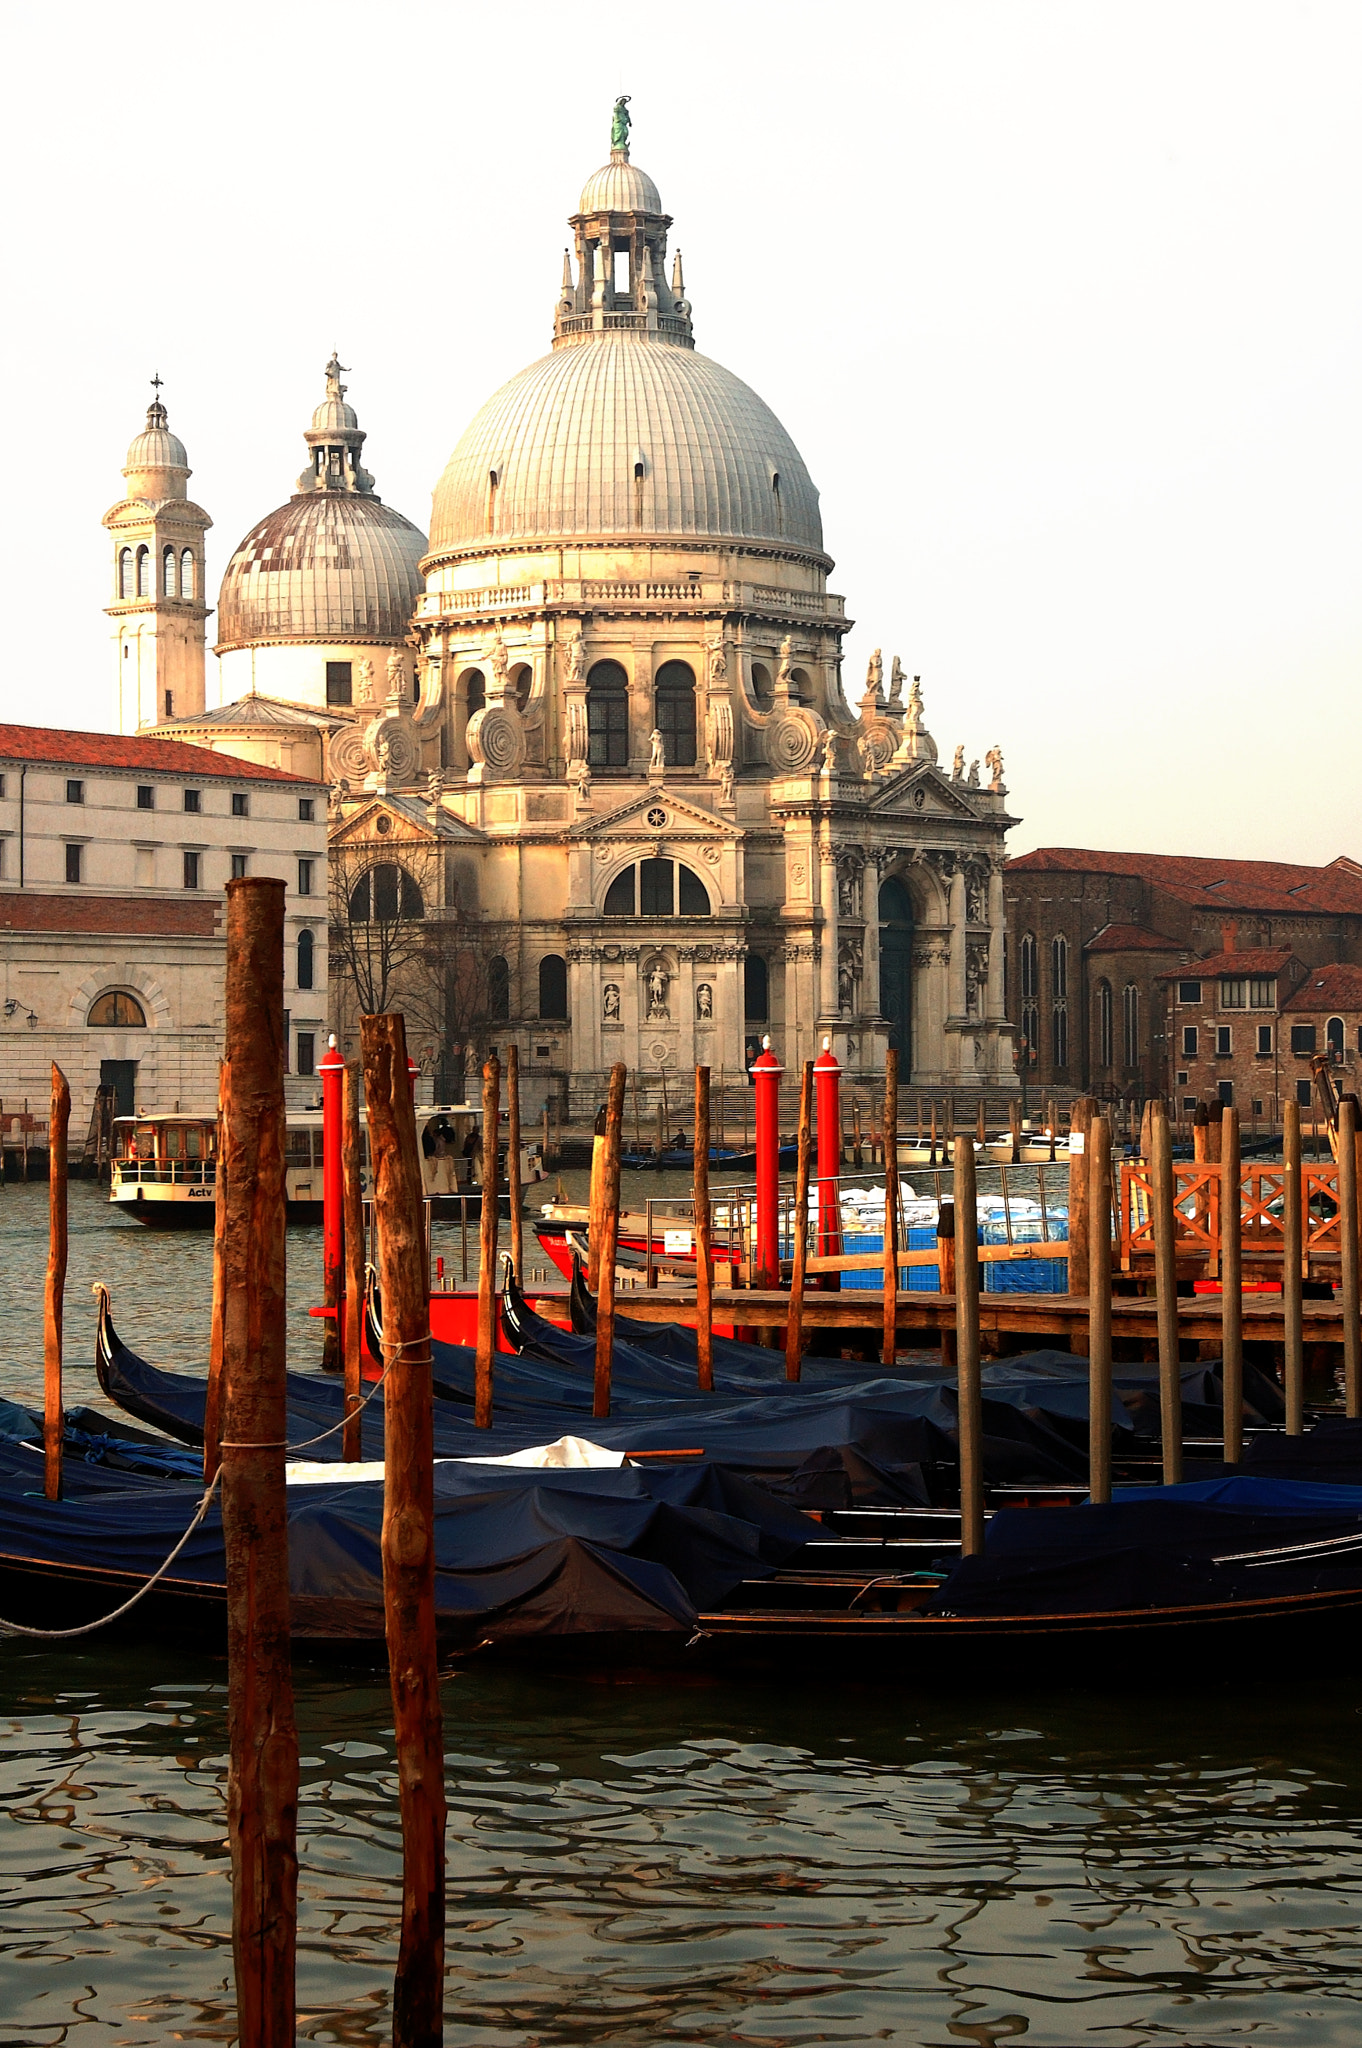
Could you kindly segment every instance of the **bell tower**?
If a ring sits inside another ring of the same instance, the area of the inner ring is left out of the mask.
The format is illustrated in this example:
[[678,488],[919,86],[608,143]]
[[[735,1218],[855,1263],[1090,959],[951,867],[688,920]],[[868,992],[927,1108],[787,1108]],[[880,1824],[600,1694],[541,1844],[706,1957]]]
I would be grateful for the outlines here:
[[102,519],[112,538],[112,601],[105,609],[113,621],[117,729],[132,734],[180,717],[201,715],[205,707],[205,650],[208,609],[204,603],[204,535],[212,522],[206,512],[186,496],[190,471],[183,443],[170,431],[158,374],[152,380],[154,395],[143,430],[129,446],[125,468],[126,494]]

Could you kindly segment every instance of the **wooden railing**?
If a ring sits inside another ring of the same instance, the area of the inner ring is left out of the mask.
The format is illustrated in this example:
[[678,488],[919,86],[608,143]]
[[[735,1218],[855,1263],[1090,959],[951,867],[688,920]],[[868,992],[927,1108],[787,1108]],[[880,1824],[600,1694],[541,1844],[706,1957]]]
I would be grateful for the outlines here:
[[[1175,1163],[1175,1252],[1205,1258],[1210,1276],[1218,1270],[1221,1236],[1221,1168],[1217,1163]],[[1262,1252],[1280,1257],[1283,1249],[1283,1165],[1247,1163],[1240,1174],[1241,1241],[1245,1257]],[[1332,1162],[1313,1162],[1301,1168],[1305,1258],[1339,1253],[1337,1169]],[[1129,1270],[1136,1259],[1154,1255],[1151,1167],[1141,1161],[1122,1164],[1119,1233],[1122,1269]]]

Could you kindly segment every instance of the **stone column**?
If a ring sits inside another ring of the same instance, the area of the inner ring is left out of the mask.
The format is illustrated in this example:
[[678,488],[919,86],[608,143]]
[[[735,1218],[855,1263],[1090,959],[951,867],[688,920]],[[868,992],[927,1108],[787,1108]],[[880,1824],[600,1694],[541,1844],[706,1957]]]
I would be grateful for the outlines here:
[[1005,1017],[1004,988],[1005,909],[1001,866],[991,866],[988,885],[989,954],[988,963],[986,1015],[990,1022],[1003,1021]]
[[948,1012],[951,1018],[964,1020],[967,1010],[966,979],[967,895],[963,864],[957,861],[951,876],[949,898],[950,934]]
[[879,865],[872,856],[863,866],[861,873],[861,898],[864,921],[864,943],[862,997],[862,1011],[864,1018],[875,1019],[881,1016],[879,885]]
[[825,842],[818,847],[817,876],[818,901],[822,912],[819,988],[819,1011],[821,1019],[829,1028],[835,1028],[840,1020],[838,996],[838,967],[839,937],[837,903],[837,881],[834,852]]

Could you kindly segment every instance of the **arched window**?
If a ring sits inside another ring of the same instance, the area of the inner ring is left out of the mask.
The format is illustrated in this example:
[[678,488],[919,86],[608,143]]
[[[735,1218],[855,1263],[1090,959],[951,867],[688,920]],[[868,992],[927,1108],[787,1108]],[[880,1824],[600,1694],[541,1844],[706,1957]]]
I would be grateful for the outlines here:
[[474,667],[462,673],[457,686],[463,701],[463,715],[465,722],[485,706],[486,698],[484,672]]
[[1127,1068],[1137,1067],[1140,1059],[1140,1012],[1139,989],[1133,984],[1127,984],[1123,991],[1123,1061]]
[[133,555],[131,548],[125,547],[119,552],[118,593],[120,600],[130,600],[135,594]]
[[296,976],[297,987],[301,990],[312,990],[314,983],[314,934],[309,928],[303,928],[299,933],[297,943]]
[[1061,934],[1055,937],[1052,943],[1052,995],[1057,1001],[1067,997],[1067,939]]
[[488,968],[488,1006],[490,1018],[494,1021],[508,1021],[510,1016],[510,972],[508,962],[504,956],[497,955],[490,960]]
[[137,548],[136,563],[137,597],[149,597],[153,594],[151,588],[151,563],[149,550],[144,544]]
[[1341,1062],[1344,1050],[1344,1023],[1340,1017],[1330,1017],[1326,1024],[1326,1047],[1331,1058],[1337,1062]]
[[510,672],[511,693],[517,709],[523,714],[529,704],[533,683],[533,670],[530,664],[522,663],[514,666]]
[[654,858],[629,866],[614,878],[606,894],[602,912],[608,916],[672,917],[679,916],[708,917],[712,911],[709,893],[698,873],[683,864],[664,858]]
[[664,758],[668,766],[693,767],[696,761],[696,713],[694,672],[684,661],[672,660],[663,664],[655,678],[655,722],[663,740]]
[[1068,1064],[1068,1038],[1067,1005],[1058,1001],[1052,1008],[1052,1062],[1055,1069],[1066,1068]]
[[180,559],[180,596],[185,599],[193,599],[195,595],[195,565],[192,551],[187,548],[182,551]]
[[588,733],[588,764],[593,768],[625,767],[628,763],[629,744],[628,727],[628,677],[622,665],[612,659],[595,663],[588,676],[587,701]]
[[1020,993],[1023,999],[1035,998],[1038,993],[1037,958],[1037,946],[1034,934],[1028,932],[1022,935],[1020,942]]
[[562,956],[546,955],[539,962],[539,1017],[544,1020],[566,1020],[568,1016],[568,978],[566,961]]
[[128,991],[116,989],[105,992],[95,1000],[87,1016],[87,1026],[91,1028],[146,1028],[146,1016],[140,1001]]
[[490,469],[488,473],[486,505],[486,529],[489,534],[495,533],[496,528],[497,502],[500,483],[499,472],[495,469]]
[[1114,1045],[1113,1040],[1113,996],[1110,983],[1104,979],[1099,985],[1098,996],[1098,1035],[1099,1039],[1098,1060],[1101,1067],[1110,1068],[1113,1062]]
[[781,479],[778,472],[772,472],[771,483],[775,528],[777,536],[784,533],[783,505],[781,491]]
[[177,575],[176,552],[172,546],[168,546],[163,549],[162,566],[162,595],[173,599],[177,594]]
[[766,711],[770,709],[773,701],[774,689],[771,671],[765,663],[753,661],[750,672],[752,696],[759,709]]
[[744,960],[744,1020],[753,1023],[769,1022],[769,982],[767,962],[763,956],[749,953]]
[[358,923],[379,922],[387,924],[424,917],[424,903],[421,889],[412,876],[395,863],[378,863],[362,874],[352,888],[349,901],[351,921]]

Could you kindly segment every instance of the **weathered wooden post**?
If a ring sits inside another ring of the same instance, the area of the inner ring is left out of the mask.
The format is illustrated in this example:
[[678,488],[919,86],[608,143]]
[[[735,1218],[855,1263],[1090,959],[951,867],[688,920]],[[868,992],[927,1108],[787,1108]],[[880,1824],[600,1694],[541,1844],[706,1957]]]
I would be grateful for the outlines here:
[[624,1063],[612,1065],[608,1093],[601,1184],[601,1214],[602,1218],[593,1403],[593,1419],[606,1418],[610,1415],[616,1284],[616,1257],[618,1236],[621,1134],[626,1074]]
[[958,1436],[960,1465],[962,1555],[979,1555],[984,1544],[983,1440],[979,1304],[980,1264],[978,1257],[976,1178],[973,1148],[966,1133],[965,1141],[954,1146],[954,1203],[956,1223],[956,1325]]
[[697,1065],[695,1079],[693,1162],[693,1235],[696,1265],[697,1337],[697,1384],[702,1391],[713,1391],[713,1270],[711,1258],[711,1216],[709,1182],[710,1122],[710,1068]]
[[491,1428],[493,1418],[493,1358],[496,1347],[498,1317],[497,1256],[499,1221],[499,1175],[500,1063],[494,1054],[483,1067],[483,1163],[480,1224],[479,1290],[475,1374],[475,1427]]
[[49,1252],[45,1285],[44,1345],[44,1493],[49,1502],[61,1499],[64,1410],[62,1378],[64,1301],[68,1256],[68,1134],[71,1092],[62,1070],[53,1063],[51,1069],[51,1095],[49,1129]]
[[1098,1114],[1090,1118],[1086,1129],[1088,1241],[1087,1245],[1089,1317],[1089,1433],[1090,1497],[1097,1504],[1111,1501],[1112,1384],[1112,1271],[1111,1202],[1112,1182],[1111,1127],[1105,1116]]
[[342,1324],[342,1356],[345,1424],[342,1434],[342,1459],[353,1464],[362,1459],[362,1362],[364,1339],[365,1277],[365,1246],[359,1094],[362,1067],[352,1061],[345,1066],[342,1088],[342,1127],[341,1134],[345,1279]]
[[1175,1188],[1169,1123],[1162,1101],[1156,1101],[1150,1127],[1152,1151],[1152,1199],[1155,1251],[1155,1273],[1159,1362],[1163,1484],[1179,1484],[1182,1477],[1182,1433],[1175,1224]]
[[233,1880],[233,1931],[238,2035],[243,2048],[283,2048],[295,2040],[298,1748],[291,1677],[286,1492],[286,1291],[283,988],[284,881],[262,877],[227,882],[225,1054],[230,1074],[225,1117],[226,1210],[221,1493],[227,1588],[230,1759],[228,1808]]
[[219,1062],[219,1100],[215,1143],[213,1287],[209,1362],[205,1401],[203,1478],[205,1486],[211,1484],[221,1464],[224,1334],[226,1288],[224,1257],[227,1210],[226,1185],[226,1120],[230,1071],[225,1060]]
[[521,1169],[521,1117],[518,1063],[518,1047],[513,1040],[508,1049],[507,1062],[507,1095],[508,1117],[507,1163],[508,1204],[510,1211],[511,1256],[517,1283],[523,1286],[523,1229]]
[[1299,1103],[1288,1099],[1283,1105],[1283,1246],[1282,1287],[1284,1338],[1284,1385],[1287,1434],[1300,1435],[1304,1429],[1303,1264],[1302,1146]]
[[883,1277],[882,1363],[887,1367],[895,1366],[897,1353],[897,1310],[899,1233],[898,1126],[898,1051],[890,1047],[886,1055],[884,1110],[883,1114],[885,1198],[883,1241],[884,1256]]
[[[392,2048],[437,2048],[442,2040],[446,1806],[434,1595],[433,1399],[421,1159],[407,1077],[404,1020],[399,1014],[379,1014],[361,1018],[368,1131],[383,1313],[385,1382],[384,1503],[381,1540],[386,1632],[395,1728],[403,1851],[402,1925],[393,1999]],[[484,1161],[484,1203],[489,1169]]]
[[1358,1121],[1356,1096],[1347,1092],[1340,1097],[1338,1112],[1338,1157],[1337,1161],[1341,1272],[1341,1303],[1343,1323],[1345,1407],[1348,1418],[1357,1419],[1362,1412],[1362,1328],[1359,1324],[1359,1267],[1357,1139]]
[[[956,1219],[953,1199],[945,1198],[939,1205],[936,1227],[939,1289],[941,1294],[954,1296],[956,1292]],[[942,1326],[940,1337],[941,1362],[943,1369],[953,1369],[956,1357],[955,1329]]]
[[981,1147],[987,1143],[987,1133],[984,1099],[981,1097],[977,1105],[976,1122],[976,1140]]
[[1223,1455],[1226,1464],[1239,1464],[1243,1451],[1243,1334],[1241,1168],[1239,1113],[1233,1106],[1224,1106],[1221,1113],[1219,1214],[1220,1270],[1222,1293],[1222,1355]]
[[796,1178],[794,1198],[791,1287],[786,1334],[786,1380],[794,1383],[800,1379],[803,1350],[803,1314],[806,1272],[814,1078],[814,1062],[805,1060],[802,1067],[798,1118]]
[[1087,1133],[1099,1109],[1095,1099],[1086,1095],[1075,1099],[1071,1107],[1068,1164],[1068,1292],[1072,1297],[1089,1294],[1089,1225]]
[[1016,1097],[1009,1100],[1009,1128],[1011,1143],[1011,1163],[1015,1165],[1021,1162],[1021,1116],[1020,1105]]

